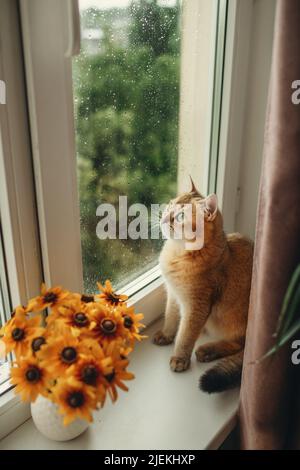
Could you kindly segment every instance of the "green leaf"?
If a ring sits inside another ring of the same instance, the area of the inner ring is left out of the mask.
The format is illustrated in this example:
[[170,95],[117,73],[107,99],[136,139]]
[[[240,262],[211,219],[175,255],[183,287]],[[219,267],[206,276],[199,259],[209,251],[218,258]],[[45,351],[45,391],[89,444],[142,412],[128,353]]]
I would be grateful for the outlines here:
[[261,362],[275,353],[291,339],[300,329],[300,318],[281,338],[268,352],[257,361],[255,362],[259,363]]
[[284,299],[282,308],[278,323],[276,334],[277,337],[281,335],[281,333],[286,331],[292,323],[294,318],[295,310],[296,308],[295,303],[299,305],[300,269],[300,263],[295,270],[293,274],[286,293]]

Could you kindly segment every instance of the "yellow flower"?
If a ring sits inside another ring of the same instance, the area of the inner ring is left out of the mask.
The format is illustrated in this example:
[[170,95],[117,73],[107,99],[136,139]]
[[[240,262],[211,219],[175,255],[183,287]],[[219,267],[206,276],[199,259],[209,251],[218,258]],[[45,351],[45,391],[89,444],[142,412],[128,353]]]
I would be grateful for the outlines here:
[[[94,299],[92,296],[90,299],[86,296],[74,293],[70,293],[64,300],[62,304],[56,307],[52,307],[50,312],[46,319],[47,325],[52,328],[54,326],[58,323],[65,326],[71,327],[73,333],[80,334],[74,330],[79,329],[82,335],[83,333],[88,334],[89,323],[89,319],[85,318],[80,314],[83,314],[87,317],[89,317],[89,312],[91,308],[93,308],[94,303]],[[82,298],[86,299],[83,302]]]
[[122,359],[127,359],[127,358],[129,355],[133,350],[133,348],[131,347],[124,347],[120,346],[120,350],[119,351],[121,360]]
[[134,307],[128,307],[124,305],[120,305],[117,309],[118,313],[120,314],[123,319],[124,326],[128,331],[130,337],[130,341],[133,342],[137,339],[139,341],[147,337],[146,336],[140,335],[139,332],[141,328],[144,328],[144,325],[140,321],[144,318],[144,314],[135,314]]
[[47,327],[48,330],[51,331],[53,330],[53,327],[55,327],[56,321],[60,316],[60,315],[59,311],[55,308],[50,310],[47,316],[46,315],[45,320]]
[[47,395],[47,387],[49,379],[50,378],[47,370],[40,365],[36,358],[30,357],[17,362],[17,366],[11,368],[11,383],[16,386],[15,391],[20,394],[22,401],[35,401],[39,394],[43,395]]
[[91,312],[91,323],[90,330],[93,337],[99,341],[102,346],[106,346],[107,344],[116,342],[120,341],[124,338],[126,340],[129,336],[128,330],[124,326],[123,318],[119,313],[112,308],[107,308],[100,304],[95,304],[95,308]]
[[124,302],[129,298],[125,295],[121,295],[116,293],[113,289],[110,281],[106,279],[105,285],[106,286],[104,286],[99,283],[97,283],[100,292],[102,292],[101,294],[97,294],[95,297],[101,300],[103,300],[111,304],[112,305],[117,305],[120,303]]
[[123,358],[120,354],[120,348],[113,344],[109,344],[105,350],[105,354],[111,358],[113,368],[111,372],[105,376],[107,383],[108,391],[113,402],[117,400],[118,396],[117,387],[118,387],[125,391],[128,391],[128,387],[123,383],[123,380],[133,380],[135,375],[125,370],[128,365],[129,361]]
[[30,345],[32,354],[34,355],[39,351],[42,346],[42,345],[46,344],[46,340],[48,335],[46,328],[42,327],[40,327],[35,329],[34,333],[31,335],[30,340]]
[[90,351],[85,353],[85,355],[80,358],[76,364],[70,367],[67,371],[67,376],[75,378],[79,382],[81,382],[88,386],[94,387],[99,401],[103,406],[105,399],[107,382],[105,376],[111,373],[113,369],[111,357],[106,357],[101,347],[93,340],[87,340],[86,348]]
[[26,319],[27,317],[27,313],[26,308],[22,306],[17,306],[13,311],[11,315],[11,318],[1,327],[0,332],[0,336],[4,336],[5,335],[5,331],[9,329],[10,327],[14,322],[15,318],[22,318]]
[[14,350],[17,358],[27,355],[30,350],[29,346],[31,338],[35,335],[38,328],[40,324],[41,320],[40,315],[32,318],[27,318],[27,317],[22,309],[17,309],[13,317],[8,321],[4,327],[2,333],[5,335],[2,339],[5,344],[6,348],[6,354]]
[[42,284],[41,291],[41,295],[30,300],[28,304],[27,309],[29,312],[34,311],[32,312],[44,310],[45,308],[52,307],[56,307],[63,304],[63,303],[70,294],[68,291],[65,291],[59,286],[47,289],[45,285],[46,284]]
[[70,303],[70,305],[64,305],[59,308],[58,306],[56,320],[59,327],[61,325],[66,328],[70,328],[75,337],[82,334],[90,335],[90,320],[89,305],[77,300],[76,302]]
[[60,334],[49,337],[46,344],[41,346],[40,350],[38,351],[37,356],[41,361],[42,366],[46,368],[57,377],[63,376],[68,368],[79,360],[80,355],[84,353],[85,348],[81,342],[68,331],[61,330]]
[[87,304],[95,302],[95,297],[92,295],[87,294],[83,294],[80,296],[80,300],[84,303]]
[[26,309],[24,307],[20,306],[19,306],[12,312],[10,320],[7,321],[0,329],[0,337],[2,337],[8,332],[9,332],[15,322],[15,318],[21,318],[26,319],[27,317]]
[[98,400],[95,390],[90,387],[85,386],[83,383],[77,381],[70,376],[68,379],[60,382],[53,388],[53,399],[59,407],[59,412],[64,415],[64,425],[67,425],[77,418],[84,419],[90,422],[93,420],[91,411],[97,408]]
[[74,302],[78,302],[80,301],[84,304],[90,304],[94,302],[95,302],[95,296],[91,294],[86,294],[72,293],[72,300],[76,301]]

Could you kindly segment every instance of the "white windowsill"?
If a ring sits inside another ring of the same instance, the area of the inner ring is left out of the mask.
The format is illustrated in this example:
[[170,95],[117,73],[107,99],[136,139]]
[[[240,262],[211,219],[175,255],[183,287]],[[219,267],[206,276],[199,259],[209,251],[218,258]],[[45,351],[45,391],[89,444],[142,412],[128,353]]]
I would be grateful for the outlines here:
[[[210,365],[197,363],[193,356],[191,369],[181,374],[170,372],[168,361],[172,351],[172,346],[160,347],[153,345],[149,339],[138,345],[133,355],[129,369],[135,373],[136,379],[129,383],[130,389],[129,393],[120,392],[120,398],[114,406],[107,401],[105,408],[95,415],[95,419],[89,430],[75,440],[64,443],[47,440],[39,433],[30,419],[10,434],[0,441],[0,450],[17,449],[46,449],[55,450],[102,449],[106,450],[123,449],[161,449],[178,449],[193,450],[218,448],[236,424],[236,414],[238,405],[239,391],[234,390],[220,394],[208,395],[201,392],[198,387],[198,378]],[[146,330],[150,338],[155,330],[160,326],[159,322]]]

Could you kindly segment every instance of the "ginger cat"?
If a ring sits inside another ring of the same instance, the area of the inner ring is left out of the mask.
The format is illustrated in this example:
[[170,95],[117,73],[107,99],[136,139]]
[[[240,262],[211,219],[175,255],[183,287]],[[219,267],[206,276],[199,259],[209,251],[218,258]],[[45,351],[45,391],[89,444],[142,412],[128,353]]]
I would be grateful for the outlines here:
[[200,378],[200,388],[209,393],[222,391],[237,386],[240,382],[246,329],[252,269],[253,243],[238,233],[224,235],[222,216],[217,206],[217,199],[214,194],[203,199],[192,181],[192,192],[183,194],[172,201],[166,210],[171,231],[175,220],[183,220],[184,216],[177,217],[184,204],[192,204],[193,210],[200,207],[204,214],[204,246],[197,250],[186,250],[185,240],[167,239],[160,255],[160,263],[167,291],[167,302],[163,329],[155,334],[153,340],[156,345],[167,345],[175,341],[174,355],[170,358],[170,368],[176,372],[182,372],[188,368],[195,343],[204,327],[215,332],[218,340],[201,345],[195,352],[198,362],[208,362],[220,359],[220,361]]

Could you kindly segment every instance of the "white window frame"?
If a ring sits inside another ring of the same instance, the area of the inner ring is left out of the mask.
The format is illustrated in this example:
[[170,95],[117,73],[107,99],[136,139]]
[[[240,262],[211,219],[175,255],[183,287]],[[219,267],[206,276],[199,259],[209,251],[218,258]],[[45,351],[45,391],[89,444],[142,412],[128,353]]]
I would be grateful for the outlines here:
[[[37,217],[35,207],[34,182],[32,172],[30,136],[27,115],[26,94],[23,65],[21,36],[19,27],[18,4],[17,0],[5,0],[1,2],[0,27],[1,48],[0,61],[0,79],[6,83],[6,104],[0,104],[0,204],[1,222],[4,250],[7,272],[8,295],[10,307],[25,303],[39,290],[42,277]],[[0,438],[23,422],[29,417],[29,406],[21,404],[11,391],[6,392],[9,388],[8,381],[1,385],[0,398]],[[8,375],[8,368],[6,363],[0,370],[2,376]]]
[[179,143],[178,174],[178,192],[186,192],[190,186],[190,174],[201,193],[206,195],[208,191],[208,181],[210,161],[210,148],[213,111],[213,94],[215,67],[216,31],[216,21],[218,6],[218,2],[214,0],[209,2],[205,0],[183,0],[182,7],[182,29],[183,33],[181,45],[180,110]]
[[[9,281],[13,291],[12,303],[17,304],[35,294],[42,276],[48,285],[62,284],[73,290],[81,291],[83,283],[77,183],[71,64],[72,54],[78,50],[78,13],[75,0],[43,0],[19,0],[26,79],[32,155],[34,169],[42,265],[40,270],[40,258],[36,248],[39,242],[37,233],[26,234],[21,229],[31,212],[33,228],[37,228],[31,168],[28,162],[30,157],[29,130],[23,130],[23,160],[14,161],[13,175],[6,169],[4,182],[16,180],[12,196],[3,206],[13,203],[17,197],[18,212],[12,206],[6,216],[17,213],[18,217],[6,225],[6,252],[16,268],[10,270]],[[186,51],[186,63],[182,68],[181,117],[184,112],[182,104],[185,100],[184,91],[193,88],[196,98],[188,94],[191,127],[186,125],[187,139],[183,125],[180,131],[179,174],[179,189],[186,189],[184,181],[188,178],[183,162],[184,154],[188,153],[194,179],[204,193],[208,190],[210,143],[207,137],[211,133],[212,77],[211,58],[207,51],[212,45],[211,8],[206,0],[183,0],[186,9],[183,21],[191,21],[192,5],[197,6],[199,13],[200,28],[190,29],[188,41],[183,41],[183,52]],[[243,87],[239,87],[237,95],[236,85],[247,69],[247,56],[253,0],[230,0],[229,5],[224,80],[223,87],[222,118],[220,124],[219,158],[217,188],[221,208],[229,219],[234,211],[228,202],[236,192],[236,188],[229,193],[229,170],[234,164],[234,176],[239,164],[239,144],[234,124],[241,128],[244,109]],[[165,298],[164,289],[159,267],[155,267],[121,290],[131,295],[130,302],[136,306],[137,310],[146,313],[146,324],[150,324],[163,313]],[[0,404],[0,439],[29,416],[29,407],[20,403],[10,390]],[[21,100],[25,98],[23,70],[14,70],[14,78],[23,89]],[[10,15],[18,17],[17,0],[5,3],[12,5]],[[3,201],[11,191],[11,186],[0,192]],[[27,117],[24,103],[24,120],[19,117],[19,128]],[[29,185],[23,195],[19,187],[24,188],[25,179]],[[46,102],[47,90],[56,90]],[[10,25],[19,37],[18,24]],[[206,90],[205,101],[201,92],[199,84]],[[7,127],[15,130],[15,124],[12,120]],[[188,62],[192,68],[192,73],[187,74]],[[206,34],[199,36],[198,32],[204,28]],[[2,155],[9,155],[10,151],[6,149]],[[201,60],[202,68],[195,64]],[[203,67],[208,75],[202,75]],[[10,251],[9,243],[15,244]],[[200,132],[205,139],[199,139]]]
[[252,26],[253,12],[255,0],[229,0],[225,57],[222,93],[222,110],[219,134],[219,142],[216,191],[220,208],[221,208],[226,232],[233,232],[236,228],[236,218],[239,207],[239,176],[242,146],[243,131],[246,113],[247,78],[250,59],[250,48],[253,30]]

